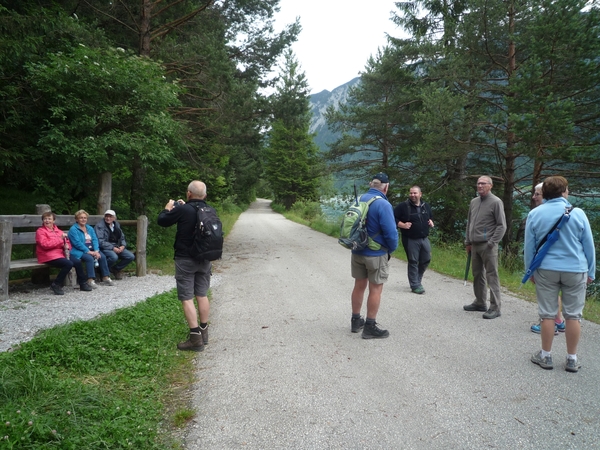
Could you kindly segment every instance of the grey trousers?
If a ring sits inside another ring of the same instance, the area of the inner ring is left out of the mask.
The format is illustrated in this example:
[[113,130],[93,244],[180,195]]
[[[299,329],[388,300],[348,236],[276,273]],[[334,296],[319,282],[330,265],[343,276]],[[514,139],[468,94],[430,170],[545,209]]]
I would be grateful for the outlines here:
[[501,299],[500,286],[498,272],[498,245],[496,244],[491,248],[485,243],[480,243],[472,244],[471,254],[472,258],[472,270],[474,282],[473,288],[476,299],[474,304],[487,306],[487,300],[486,283],[489,287],[490,295],[490,309],[500,311],[501,303]]
[[421,285],[423,275],[429,265],[431,258],[431,248],[430,243],[427,237],[423,238],[412,239],[402,236],[402,242],[408,261],[408,278],[411,289],[417,288]]

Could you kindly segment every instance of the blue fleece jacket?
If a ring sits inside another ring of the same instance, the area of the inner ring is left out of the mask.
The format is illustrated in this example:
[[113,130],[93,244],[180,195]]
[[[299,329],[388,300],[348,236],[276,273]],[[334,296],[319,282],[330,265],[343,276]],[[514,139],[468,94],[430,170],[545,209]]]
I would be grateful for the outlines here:
[[[80,259],[83,254],[89,251],[85,244],[85,237],[84,232],[80,229],[78,224],[76,223],[71,226],[68,233],[68,237],[72,245],[71,254],[75,257]],[[91,236],[93,249],[96,251],[99,251],[99,244],[94,228],[86,224],[86,228],[89,235]]]
[[351,251],[355,254],[366,256],[381,256],[395,251],[398,245],[398,234],[393,212],[392,206],[385,195],[377,189],[372,188],[360,197],[360,201],[366,201],[375,196],[383,197],[371,203],[368,210],[366,223],[368,235],[378,243],[385,247],[379,250],[373,250],[368,247],[359,251]]
[[[587,216],[580,208],[575,208],[571,211],[569,221],[560,231],[559,239],[550,247],[539,268],[555,271],[581,273],[586,272],[591,279],[595,278],[596,265],[595,250],[591,228]],[[529,267],[540,241],[550,232],[552,228],[565,212],[565,208],[571,207],[570,203],[563,197],[559,197],[547,201],[529,212],[526,223],[525,236],[525,251],[524,256],[525,268]]]

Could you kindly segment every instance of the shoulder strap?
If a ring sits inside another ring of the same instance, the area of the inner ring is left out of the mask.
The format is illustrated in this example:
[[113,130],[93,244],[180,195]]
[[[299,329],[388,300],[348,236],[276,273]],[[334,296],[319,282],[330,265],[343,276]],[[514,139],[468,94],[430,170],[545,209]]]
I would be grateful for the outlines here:
[[536,255],[540,249],[546,242],[549,235],[556,229],[561,227],[564,222],[568,221],[570,217],[570,213],[574,207],[573,206],[569,207],[565,207],[565,211],[563,215],[559,218],[546,235],[539,243],[536,249]]

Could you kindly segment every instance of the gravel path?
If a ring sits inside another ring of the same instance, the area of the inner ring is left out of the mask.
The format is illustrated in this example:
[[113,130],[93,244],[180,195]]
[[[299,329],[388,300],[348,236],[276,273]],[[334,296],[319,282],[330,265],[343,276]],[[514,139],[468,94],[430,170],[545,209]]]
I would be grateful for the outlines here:
[[[30,283],[10,288],[9,299],[0,303],[0,352],[9,351],[21,342],[31,340],[39,330],[49,328],[59,324],[80,320],[88,320],[117,309],[129,306],[155,295],[175,288],[175,281],[173,276],[162,276],[150,274],[144,277],[126,277],[122,280],[116,281],[113,287],[99,285],[98,289],[90,292],[80,292],[79,289],[65,288],[65,295],[61,296],[54,295],[49,287],[34,286]],[[212,281],[214,285],[218,284],[218,277],[213,277]]]
[[528,360],[540,346],[539,337],[528,330],[537,319],[537,305],[504,294],[501,319],[483,320],[480,313],[463,312],[462,306],[473,301],[472,286],[464,287],[463,282],[428,271],[424,276],[425,295],[410,294],[405,263],[392,259],[390,282],[385,285],[378,321],[391,332],[388,340],[365,340],[350,331],[350,253],[334,239],[287,220],[270,210],[268,202],[259,200],[243,213],[226,240],[225,256],[217,268],[222,281],[213,290],[210,345],[196,359],[198,380],[194,397],[198,414],[186,433],[185,441],[187,450],[244,448],[253,449],[410,449],[537,448],[600,449],[600,326],[584,321],[579,355],[584,366],[578,374],[566,373],[562,367],[566,352],[564,334],[556,338],[553,351],[556,369],[546,372]]

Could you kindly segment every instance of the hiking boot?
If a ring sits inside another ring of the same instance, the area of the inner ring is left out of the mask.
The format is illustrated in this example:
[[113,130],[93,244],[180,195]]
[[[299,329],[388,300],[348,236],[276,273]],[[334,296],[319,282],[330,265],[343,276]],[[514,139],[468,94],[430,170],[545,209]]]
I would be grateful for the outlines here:
[[531,356],[531,362],[538,365],[544,369],[549,370],[553,369],[553,364],[552,357],[548,356],[544,358],[542,358],[541,354],[541,350],[537,353]]
[[474,312],[472,311],[486,312],[487,308],[485,304],[481,304],[471,303],[473,304],[464,305],[463,308],[466,311]]
[[419,286],[411,290],[413,293],[418,294],[424,294],[425,292],[423,286]]
[[[539,324],[532,325],[530,329],[531,329],[531,331],[537,334],[540,334],[541,332],[541,323],[537,323]],[[559,334],[558,324],[555,324],[555,330],[554,334],[557,335]],[[564,320],[563,323],[563,330],[562,330],[564,333]]]
[[64,295],[64,291],[62,287],[59,285],[55,283],[51,283],[51,288],[55,295]]
[[111,270],[111,271],[114,276],[115,280],[123,280],[124,276],[122,271],[120,270]]
[[101,283],[106,286],[115,286],[115,284],[110,278],[106,278],[108,279],[102,281]]
[[498,310],[490,309],[481,316],[485,319],[494,319],[501,316],[501,312]]
[[563,321],[560,323],[555,323],[555,333],[557,336],[558,332],[563,332],[563,334],[566,330],[566,325],[565,320],[561,320]]
[[386,338],[390,336],[388,330],[384,330],[379,328],[376,323],[370,324],[365,323],[362,334],[362,339],[375,339]]
[[97,289],[98,287],[95,281],[93,280],[88,280],[87,285],[88,283],[88,286],[92,289]]
[[581,364],[579,364],[578,360],[567,358],[566,361],[565,365],[565,369],[567,372],[576,373],[581,368]]
[[80,291],[91,291],[94,289],[86,282],[81,284],[80,285]]
[[365,322],[364,318],[360,317],[358,318],[351,318],[351,331],[352,333],[356,333],[360,331],[364,326]]
[[187,341],[181,342],[177,344],[177,349],[184,351],[193,351],[200,352],[204,350],[204,344],[202,336],[200,333],[190,333]]
[[200,327],[200,330],[203,341],[203,344],[206,345],[208,344],[208,323],[205,328]]

